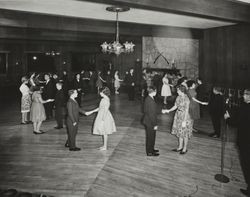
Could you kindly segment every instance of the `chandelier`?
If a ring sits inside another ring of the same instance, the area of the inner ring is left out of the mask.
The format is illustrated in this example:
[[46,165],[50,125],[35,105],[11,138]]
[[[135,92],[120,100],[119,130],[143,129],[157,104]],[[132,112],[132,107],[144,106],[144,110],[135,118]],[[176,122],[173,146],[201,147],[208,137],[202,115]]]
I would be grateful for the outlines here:
[[126,41],[125,43],[121,44],[119,41],[119,23],[118,16],[119,12],[123,12],[128,11],[131,9],[128,7],[121,7],[113,6],[111,7],[107,7],[106,10],[112,12],[116,12],[116,34],[115,41],[110,43],[107,43],[106,41],[101,45],[100,45],[102,49],[102,52],[107,53],[113,53],[117,55],[118,55],[121,53],[130,53],[134,51],[134,46],[136,45],[131,42]]
[[60,52],[52,50],[52,51],[45,52],[45,55],[50,56],[56,56],[60,55]]

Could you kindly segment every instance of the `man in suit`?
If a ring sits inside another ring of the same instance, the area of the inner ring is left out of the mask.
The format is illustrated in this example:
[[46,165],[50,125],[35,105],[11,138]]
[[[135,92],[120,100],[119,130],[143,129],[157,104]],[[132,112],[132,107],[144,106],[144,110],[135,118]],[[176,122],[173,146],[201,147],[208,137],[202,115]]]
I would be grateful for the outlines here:
[[211,137],[218,138],[219,138],[221,133],[221,120],[223,117],[223,115],[225,112],[224,98],[223,96],[222,89],[219,87],[213,87],[212,93],[209,101],[209,105],[208,105],[211,118],[214,130],[214,132],[208,135]]
[[77,73],[74,80],[73,81],[73,88],[77,90],[77,96],[76,100],[78,103],[80,108],[81,106],[81,102],[83,90],[83,85],[81,77],[79,73]]
[[156,95],[157,91],[156,92],[156,87],[152,86],[149,86],[147,90],[148,91],[148,95],[145,100],[144,103],[144,109],[143,124],[145,125],[146,131],[146,150],[147,156],[159,156],[159,150],[155,150],[154,147],[155,145],[156,131],[158,127],[157,124],[157,105],[154,100],[154,96]]
[[77,96],[77,90],[69,90],[69,97],[70,97],[67,103],[67,114],[66,123],[68,138],[66,142],[65,147],[68,147],[70,151],[80,151],[81,149],[77,147],[76,146],[76,136],[78,129],[79,117],[79,113],[81,113],[85,114],[85,111],[81,110],[76,100]]
[[[55,95],[55,85],[50,78],[49,74],[45,74],[44,76],[45,82],[45,87],[44,85],[42,96],[44,100],[53,99],[54,99]],[[52,102],[47,102],[49,103],[45,103],[44,106],[47,119],[53,118],[52,117],[52,112],[54,103]]]
[[[240,189],[241,193],[242,193],[247,196],[250,197],[250,134],[249,130],[250,114],[250,89],[246,89],[244,92],[243,96],[244,102],[243,101],[238,111],[238,112],[235,117],[236,117],[236,121],[238,133],[238,137],[237,142],[239,150],[240,156],[241,165],[244,177],[247,185],[247,189]],[[230,114],[230,110],[229,112],[228,110],[224,116],[226,120],[227,119],[231,117],[233,118],[232,114]]]
[[57,123],[57,127],[56,125],[55,129],[59,129],[63,128],[63,119],[64,103],[65,99],[64,98],[64,93],[62,88],[62,84],[63,83],[60,82],[56,83],[57,93],[56,91],[55,100],[55,118]]
[[135,69],[131,68],[129,74],[128,73],[127,78],[126,82],[127,80],[128,94],[129,100],[134,100],[135,96],[135,79],[134,70]]

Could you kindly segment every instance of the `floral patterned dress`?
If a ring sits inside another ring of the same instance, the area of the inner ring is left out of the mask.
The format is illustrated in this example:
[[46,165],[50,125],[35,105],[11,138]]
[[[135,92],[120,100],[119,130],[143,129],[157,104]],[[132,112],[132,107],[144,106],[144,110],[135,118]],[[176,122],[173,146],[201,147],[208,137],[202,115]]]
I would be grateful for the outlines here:
[[28,86],[27,85],[23,83],[20,87],[19,90],[20,90],[22,94],[21,103],[21,113],[25,113],[30,112],[31,103],[31,99]]
[[[180,94],[176,99],[175,104],[177,107],[176,113],[175,113],[173,125],[171,134],[176,135],[179,139],[179,137],[183,138],[186,137],[190,138],[192,135],[193,121],[190,117],[189,112],[188,114],[190,101],[187,95],[180,96]],[[186,122],[186,126],[184,127],[182,127],[182,122],[184,122],[185,120]],[[186,116],[186,120],[185,119],[185,114]],[[187,116],[186,114],[187,112]]]

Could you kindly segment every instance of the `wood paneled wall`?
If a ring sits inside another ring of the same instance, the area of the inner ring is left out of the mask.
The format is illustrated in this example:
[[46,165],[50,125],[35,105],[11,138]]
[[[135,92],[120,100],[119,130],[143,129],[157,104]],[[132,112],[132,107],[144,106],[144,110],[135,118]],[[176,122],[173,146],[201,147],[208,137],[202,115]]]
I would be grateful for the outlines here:
[[[19,83],[21,76],[27,73],[27,53],[30,52],[40,52],[44,53],[47,51],[53,50],[60,51],[61,55],[57,56],[54,56],[56,69],[59,74],[61,74],[63,70],[71,71],[71,53],[77,52],[78,53],[91,53],[95,54],[96,58],[96,68],[101,70],[103,62],[108,61],[114,64],[114,68],[124,72],[132,66],[134,66],[137,59],[141,60],[142,54],[142,46],[141,41],[137,39],[133,40],[136,45],[134,53],[128,54],[123,54],[119,56],[111,55],[104,54],[101,52],[99,39],[95,42],[90,43],[86,42],[57,41],[39,40],[19,40],[14,39],[8,40],[4,39],[0,39],[0,51],[8,51],[9,55],[9,62],[7,75],[0,76],[0,81],[2,85],[7,82],[15,84]],[[112,40],[110,37],[110,41]],[[63,63],[66,62],[66,64]]]
[[208,83],[219,85],[227,87],[234,87],[241,88],[250,87],[250,29],[250,25],[236,25],[232,26],[209,29],[204,31],[204,37],[201,41],[201,53],[200,76]]

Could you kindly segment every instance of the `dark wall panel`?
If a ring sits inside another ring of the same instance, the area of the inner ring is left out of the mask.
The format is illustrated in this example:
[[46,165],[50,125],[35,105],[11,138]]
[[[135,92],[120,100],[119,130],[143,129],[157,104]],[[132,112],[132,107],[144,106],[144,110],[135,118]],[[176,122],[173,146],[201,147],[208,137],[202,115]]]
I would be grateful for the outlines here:
[[220,85],[228,87],[250,87],[250,27],[249,25],[237,25],[233,26],[224,27],[209,29],[204,31],[204,39],[200,42],[202,42],[202,59],[200,67],[200,73],[201,77],[205,79],[208,83]]

